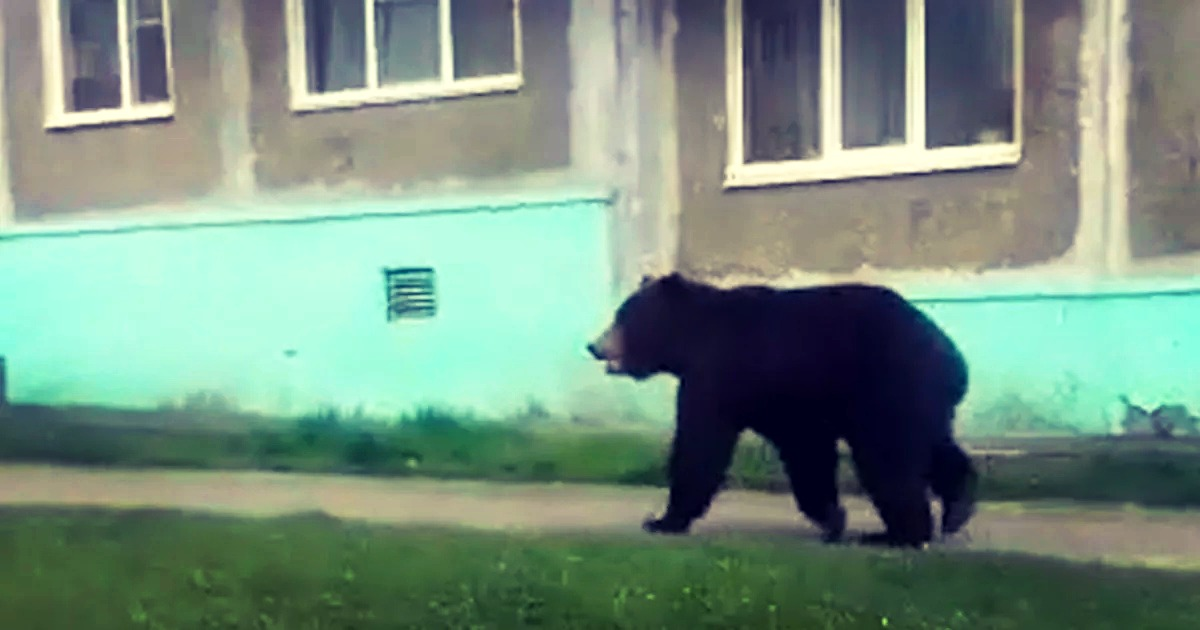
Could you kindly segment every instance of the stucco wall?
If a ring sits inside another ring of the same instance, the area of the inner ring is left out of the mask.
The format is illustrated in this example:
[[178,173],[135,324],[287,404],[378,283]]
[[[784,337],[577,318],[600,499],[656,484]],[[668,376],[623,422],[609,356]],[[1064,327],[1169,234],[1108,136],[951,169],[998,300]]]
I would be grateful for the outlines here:
[[1080,0],[1042,0],[1025,2],[1025,23],[1024,160],[1016,167],[939,174],[725,191],[721,185],[726,153],[724,59],[724,0],[678,2],[677,55],[681,185],[680,268],[703,275],[740,274],[777,277],[795,269],[820,272],[849,272],[865,264],[880,268],[954,267],[972,269],[1023,266],[1056,257],[1070,248],[1078,222],[1077,176]]
[[570,124],[572,52],[568,37],[572,3],[549,0],[522,1],[524,84],[519,91],[422,102],[385,104],[335,111],[295,113],[288,106],[283,0],[202,0],[172,3],[172,40],[176,110],[172,120],[126,123],[52,131],[43,129],[42,72],[38,2],[0,3],[7,38],[4,96],[7,100],[14,214],[18,222],[77,211],[185,202],[211,196],[235,180],[244,192],[350,184],[355,192],[394,190],[430,182],[490,180],[565,169],[571,162]]
[[72,211],[171,201],[207,194],[219,184],[221,167],[218,140],[222,95],[212,58],[215,0],[200,0],[173,3],[171,12],[173,39],[176,113],[173,120],[48,131],[44,129],[42,49],[40,39],[39,3],[34,0],[0,3],[0,19],[5,19],[6,84],[2,86],[9,116],[8,127],[13,202],[17,221]]
[[1015,432],[1074,431],[1090,434],[1117,432],[1125,410],[1119,399],[1122,395],[1149,410],[1166,403],[1186,404],[1194,415],[1200,411],[1200,394],[1194,385],[1200,377],[1200,329],[1191,324],[1200,308],[1200,291],[1155,291],[1148,282],[1128,290],[1073,296],[1030,296],[1014,299],[934,300],[917,303],[959,343],[971,369],[971,383],[967,398],[960,410],[959,429],[966,435],[1003,435]]
[[1134,257],[1143,258],[1200,251],[1200,74],[1195,67],[1200,55],[1200,3],[1169,0],[1139,0],[1129,3],[1132,17],[1130,54],[1133,67],[1129,133],[1131,180],[1129,201],[1131,250]]
[[[93,221],[62,229],[30,228],[0,232],[0,296],[19,296],[0,307],[0,351],[7,359],[10,396],[15,400],[50,404],[89,403],[141,408],[174,401],[196,392],[216,392],[242,408],[280,414],[308,412],[326,405],[387,415],[430,403],[503,416],[533,401],[554,412],[583,411],[614,416],[612,384],[583,348],[606,323],[612,307],[608,285],[607,200],[565,192],[555,196],[427,201],[417,204],[384,199],[340,205],[280,208],[257,222],[243,222],[244,208],[215,207],[180,224]],[[387,321],[384,267],[432,266],[436,274],[437,315],[431,319]]]
[[245,13],[252,86],[250,133],[255,152],[258,183],[265,188],[281,188],[313,183],[339,184],[352,183],[379,190],[433,179],[489,177],[568,166],[570,157],[569,109],[571,57],[568,41],[571,3],[558,0],[528,0],[521,2],[526,82],[519,92],[474,96],[456,99],[299,114],[289,114],[283,10],[283,0],[246,0]]

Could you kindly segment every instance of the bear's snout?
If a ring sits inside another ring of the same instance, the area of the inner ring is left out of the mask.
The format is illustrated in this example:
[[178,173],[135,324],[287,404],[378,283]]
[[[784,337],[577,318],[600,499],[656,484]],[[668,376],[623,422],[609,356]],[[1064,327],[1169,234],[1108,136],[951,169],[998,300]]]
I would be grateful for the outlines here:
[[595,360],[604,361],[607,373],[618,374],[623,372],[622,356],[623,355],[620,331],[614,327],[607,330],[596,339],[586,346],[587,351]]
[[587,345],[587,351],[597,360],[605,361],[611,359],[615,355],[614,346],[615,336],[613,328],[609,328]]

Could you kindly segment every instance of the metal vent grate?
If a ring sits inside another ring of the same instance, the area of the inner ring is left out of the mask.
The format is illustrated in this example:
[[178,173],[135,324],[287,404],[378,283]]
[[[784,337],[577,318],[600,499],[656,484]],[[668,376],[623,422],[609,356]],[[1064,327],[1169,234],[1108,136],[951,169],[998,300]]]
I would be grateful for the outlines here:
[[436,314],[435,271],[428,267],[400,268],[384,269],[384,273],[387,298],[387,320],[433,318]]

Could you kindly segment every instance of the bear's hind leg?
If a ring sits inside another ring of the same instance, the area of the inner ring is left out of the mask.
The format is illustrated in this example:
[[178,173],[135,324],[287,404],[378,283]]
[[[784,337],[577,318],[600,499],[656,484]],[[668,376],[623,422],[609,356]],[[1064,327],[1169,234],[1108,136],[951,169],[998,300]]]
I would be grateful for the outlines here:
[[887,482],[877,495],[872,494],[872,499],[885,526],[885,532],[870,533],[863,535],[861,540],[864,544],[873,545],[885,544],[889,546],[900,547],[922,548],[933,540],[933,519],[929,501],[926,495],[924,486],[919,481],[915,483]]
[[938,496],[942,504],[942,516],[941,531],[943,536],[951,536],[960,531],[971,519],[975,513],[978,475],[972,460],[951,437],[945,437],[932,447],[932,461],[930,475],[930,484],[934,494]]
[[923,435],[911,425],[901,422],[887,427],[876,427],[875,431],[857,435],[850,444],[856,471],[864,489],[872,501],[885,527],[885,532],[865,535],[861,541],[866,544],[886,544],[890,546],[920,548],[933,540],[933,520],[927,491],[928,487],[927,476],[932,456],[928,435]]

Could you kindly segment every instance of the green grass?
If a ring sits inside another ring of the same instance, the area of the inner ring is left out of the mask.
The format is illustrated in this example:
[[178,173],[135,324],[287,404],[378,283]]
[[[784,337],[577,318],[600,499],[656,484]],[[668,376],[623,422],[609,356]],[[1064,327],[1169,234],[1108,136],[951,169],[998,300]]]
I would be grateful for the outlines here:
[[241,520],[158,511],[9,510],[0,513],[0,627],[27,630],[173,628],[275,629],[342,628],[750,628],[968,628],[1057,629],[1193,628],[1200,615],[1200,576],[1069,563],[1028,557],[936,552],[883,552],[786,540],[542,536],[421,529],[398,529],[346,523],[318,515],[266,520]]
[[[269,419],[221,410],[136,411],[92,408],[55,408],[16,404],[0,416],[0,461],[131,467],[164,467],[210,469],[246,469],[526,481],[558,481],[662,486],[665,482],[664,464],[670,433],[619,429],[581,428],[536,417],[487,422],[445,410],[422,409],[388,424],[323,412],[295,420]],[[1038,452],[1016,457],[980,458],[983,499],[1028,500],[1047,499],[1140,504],[1153,507],[1200,507],[1200,441],[1181,439],[1167,441],[1096,438],[1070,440],[1055,453]],[[743,439],[729,476],[729,486],[784,492],[788,485],[773,452],[756,439]],[[849,462],[842,462],[841,487],[847,494],[860,491]]]

